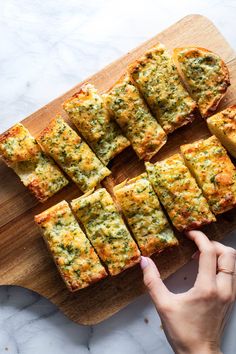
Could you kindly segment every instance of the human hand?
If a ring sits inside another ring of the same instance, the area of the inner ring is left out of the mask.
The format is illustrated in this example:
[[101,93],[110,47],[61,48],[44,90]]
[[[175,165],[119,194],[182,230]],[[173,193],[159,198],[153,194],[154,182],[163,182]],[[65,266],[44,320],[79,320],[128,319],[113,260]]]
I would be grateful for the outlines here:
[[231,309],[236,297],[236,252],[233,248],[224,246],[220,243],[209,240],[206,235],[199,231],[188,231],[187,236],[195,242],[199,250],[199,265],[198,274],[193,288],[184,293],[174,294],[169,291],[160,278],[160,274],[152,260],[146,257],[142,257],[141,262],[141,267],[143,271],[145,285],[153,301],[160,316],[164,330],[168,340],[176,354],[196,354],[221,353],[220,348],[220,338]]

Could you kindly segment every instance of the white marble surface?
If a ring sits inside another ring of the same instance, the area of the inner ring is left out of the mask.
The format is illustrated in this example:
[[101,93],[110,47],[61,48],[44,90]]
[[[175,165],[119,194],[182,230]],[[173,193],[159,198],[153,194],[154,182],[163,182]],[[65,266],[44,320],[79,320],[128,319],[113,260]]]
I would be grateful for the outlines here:
[[[145,40],[151,37],[186,15],[192,13],[204,14],[213,20],[231,44],[236,50],[236,0],[197,0],[172,0],[148,0],[142,1],[118,0],[49,0],[45,1],[35,0],[0,0],[0,66],[1,70],[0,99],[1,114],[0,123],[0,132],[4,130],[42,106],[102,67]],[[90,327],[79,326],[71,322],[48,301],[35,294],[24,289],[13,287],[0,287],[0,353],[37,354],[45,353],[60,354],[64,353],[123,354],[155,353],[162,354],[172,353],[160,325],[160,321],[148,296],[144,296],[108,320],[98,325]],[[182,291],[192,284],[197,265],[193,262],[169,279],[167,283],[173,291]],[[223,350],[225,354],[236,354],[236,312],[235,310],[223,337]],[[236,234],[228,237],[225,242],[236,247]]]

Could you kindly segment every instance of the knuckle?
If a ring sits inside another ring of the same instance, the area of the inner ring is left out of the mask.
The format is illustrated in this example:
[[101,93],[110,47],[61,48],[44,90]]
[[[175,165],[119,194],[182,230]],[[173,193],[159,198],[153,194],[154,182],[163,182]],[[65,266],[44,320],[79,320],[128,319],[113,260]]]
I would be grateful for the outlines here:
[[214,287],[210,287],[203,290],[205,291],[202,292],[202,296],[201,297],[206,300],[211,300],[216,298],[218,294],[217,293],[217,289]]
[[221,293],[220,296],[220,301],[224,304],[230,304],[234,302],[234,295],[231,293]]
[[228,247],[225,246],[225,254],[230,255],[234,255],[232,256],[236,257],[236,250],[234,248],[230,247],[226,246]]

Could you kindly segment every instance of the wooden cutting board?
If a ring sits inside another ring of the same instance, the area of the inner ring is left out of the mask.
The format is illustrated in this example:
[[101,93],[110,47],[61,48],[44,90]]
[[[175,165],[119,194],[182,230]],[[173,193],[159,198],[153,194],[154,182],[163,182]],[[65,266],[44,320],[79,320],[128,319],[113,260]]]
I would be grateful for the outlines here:
[[[44,210],[63,199],[68,201],[80,195],[75,185],[71,184],[43,205],[38,203],[28,192],[10,169],[0,162],[0,285],[16,285],[31,289],[51,300],[56,305],[71,319],[80,324],[95,324],[107,318],[125,306],[145,291],[139,266],[130,269],[115,277],[110,277],[88,288],[73,294],[66,289],[49,254],[33,220],[34,215]],[[221,104],[220,109],[236,102],[236,57],[234,52],[226,41],[213,24],[206,18],[199,15],[190,15],[180,21],[108,66],[85,81],[89,81],[103,91],[109,88],[120,76],[125,70],[128,64],[144,53],[146,49],[161,41],[170,49],[177,46],[193,45],[205,47],[217,53],[222,57],[229,67],[232,84],[225,98]],[[154,161],[161,159],[176,152],[180,144],[190,142],[209,135],[206,124],[199,116],[192,124],[178,130],[168,137],[168,142],[155,157]],[[110,168],[113,174],[113,180],[109,177],[104,183],[107,188],[111,190],[112,185],[119,183],[127,177],[134,177],[144,171],[144,165],[137,158],[130,147],[111,162]],[[194,245],[179,234],[181,245],[178,249],[166,251],[154,257],[164,278],[168,277],[189,260],[194,249]],[[64,95],[58,98],[27,118],[23,122],[33,135],[37,135],[55,114],[62,111],[61,106],[62,102],[78,90],[82,82]],[[236,212],[234,210],[219,217],[217,223],[208,226],[205,230],[209,236],[215,239],[220,239],[236,228]]]

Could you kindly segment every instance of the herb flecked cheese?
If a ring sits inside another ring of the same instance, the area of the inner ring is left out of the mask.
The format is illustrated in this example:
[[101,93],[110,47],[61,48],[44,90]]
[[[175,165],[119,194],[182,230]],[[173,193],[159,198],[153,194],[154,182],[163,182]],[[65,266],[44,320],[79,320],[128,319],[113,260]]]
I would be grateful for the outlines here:
[[34,138],[22,124],[18,123],[0,136],[0,154],[2,158],[9,167],[11,167],[20,178],[23,183],[41,203],[43,202],[63,188],[68,182],[67,180],[51,158],[47,157],[43,152]]
[[216,214],[222,213],[232,208],[236,205],[236,169],[220,142],[214,135],[209,138],[204,140],[202,139],[191,144],[181,145],[181,151],[187,165],[196,179],[203,192],[204,195],[208,201],[212,211]]
[[197,102],[200,112],[203,117],[207,117],[215,111],[220,101],[224,95],[229,85],[230,85],[229,74],[227,67],[221,58],[216,54],[204,48],[192,47],[186,47],[182,48],[176,48],[174,51],[174,59],[180,74],[185,84],[193,98]]
[[130,76],[127,74],[121,78],[105,96],[107,106],[114,118],[121,128],[126,136],[130,141],[134,150],[140,159],[149,160],[155,155],[166,142],[167,137],[164,131],[150,112],[146,104]]
[[66,201],[62,201],[40,214],[35,216],[35,221],[41,230],[45,241],[51,253],[63,279],[66,285],[70,291],[76,291],[89,285],[107,276],[107,274],[92,246],[81,229]]
[[230,153],[230,154],[236,158],[236,105],[227,108],[224,110],[208,118],[207,121],[208,127],[212,134],[214,134],[221,142]]
[[90,241],[100,257],[107,267],[110,274],[115,275],[139,262],[140,258],[140,253],[136,244],[132,238],[110,195],[106,190],[102,188],[91,194],[88,194],[73,200],[71,204],[74,212],[78,219],[83,225]]
[[158,162],[154,164],[146,163],[146,167],[150,181],[162,204],[166,210],[174,226],[180,231],[194,229],[215,221],[215,217],[210,210],[209,206],[195,180],[186,166],[183,159],[180,154],[175,154],[164,160]]
[[103,98],[97,91],[93,85],[88,84],[83,86],[79,92],[75,94],[63,104],[63,108],[67,112],[69,117],[78,130],[102,162],[107,165],[110,160],[130,145],[130,142],[125,138],[116,122],[111,118],[109,113],[105,106]]
[[49,123],[49,124],[40,134],[38,138],[39,143],[41,144],[43,148],[61,167],[78,186],[82,192],[86,192],[94,188],[103,179],[111,173],[96,156],[90,148],[72,128],[63,120],[61,116],[58,116]]
[[145,173],[128,181],[126,181],[114,187],[114,193],[117,200],[132,232],[141,251],[144,256],[149,256],[153,254],[169,247],[178,245],[178,241],[175,236],[161,207],[158,199]]
[[195,110],[196,104],[182,85],[176,68],[170,55],[162,44],[159,44],[149,50],[140,58],[136,62],[130,66],[130,72],[133,78],[136,82],[139,89],[145,98],[153,113],[165,131],[169,133],[182,126],[190,122],[194,119],[193,111]]

